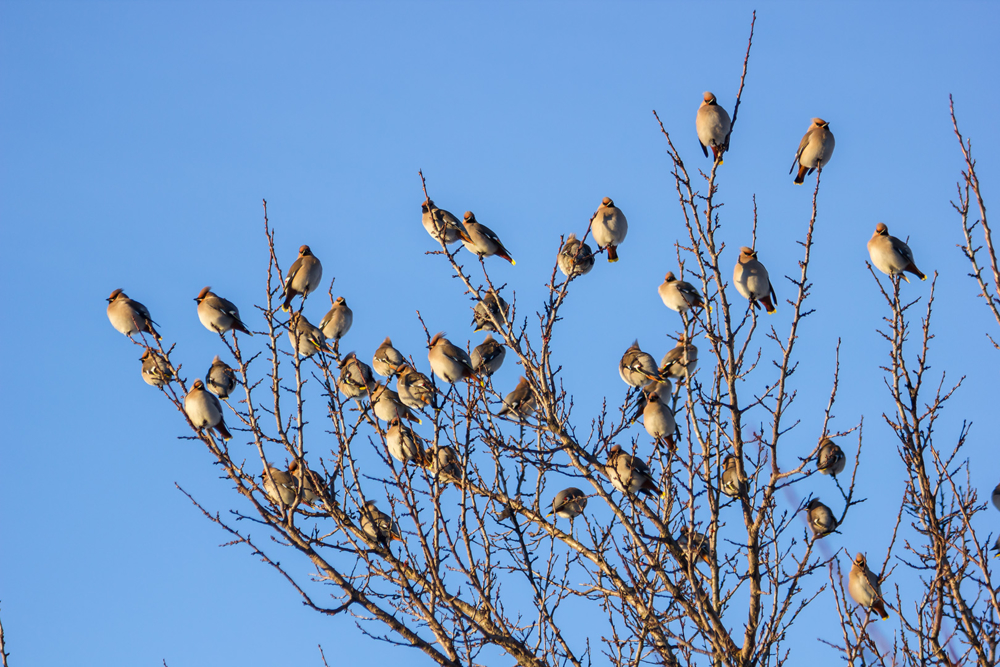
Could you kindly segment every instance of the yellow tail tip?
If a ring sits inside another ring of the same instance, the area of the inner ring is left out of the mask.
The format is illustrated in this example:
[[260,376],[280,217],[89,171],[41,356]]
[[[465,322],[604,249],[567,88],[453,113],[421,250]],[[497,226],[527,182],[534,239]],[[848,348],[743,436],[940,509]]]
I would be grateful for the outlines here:
[[618,261],[618,258],[614,258],[614,259],[609,258],[608,261],[610,263],[614,263]]
[[927,279],[926,276],[922,276],[921,279],[923,281],[925,281]]
[[515,265],[516,265],[516,261],[512,259],[511,258],[510,262],[512,266]]
[[767,312],[770,316],[770,314],[774,314],[776,313],[776,309],[772,309],[767,311]]
[[721,159],[719,159],[718,164],[720,166],[724,164],[724,161]]

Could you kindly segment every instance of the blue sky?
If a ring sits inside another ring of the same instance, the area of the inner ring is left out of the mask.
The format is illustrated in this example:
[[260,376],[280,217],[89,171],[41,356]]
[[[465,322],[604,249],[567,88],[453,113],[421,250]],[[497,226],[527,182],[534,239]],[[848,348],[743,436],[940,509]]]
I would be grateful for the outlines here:
[[[559,333],[564,376],[582,429],[603,400],[622,398],[617,359],[635,337],[659,359],[679,322],[660,302],[655,289],[676,260],[673,244],[683,230],[663,141],[651,112],[655,108],[690,165],[704,166],[692,121],[703,91],[710,90],[732,111],[753,7],[740,3],[462,3],[6,2],[0,5],[0,187],[4,282],[14,302],[2,334],[2,400],[7,428],[0,451],[6,476],[0,491],[0,615],[16,665],[134,665],[319,664],[318,643],[350,664],[425,663],[418,654],[362,639],[349,618],[327,620],[305,609],[291,590],[244,549],[217,547],[227,539],[173,486],[177,482],[213,510],[226,511],[234,501],[203,449],[181,439],[183,421],[139,375],[139,351],[108,325],[104,299],[118,286],[149,307],[192,380],[206,370],[219,343],[197,320],[193,299],[205,284],[249,311],[262,300],[266,259],[260,199],[266,198],[284,266],[308,242],[356,314],[345,345],[367,360],[386,334],[421,361],[423,335],[414,311],[457,341],[478,341],[464,297],[419,224],[420,167],[435,201],[456,213],[469,209],[501,235],[518,264],[490,263],[494,276],[516,290],[522,317],[539,307],[561,234],[581,232],[603,196],[612,196],[631,222],[618,265],[600,264],[576,286]],[[974,422],[969,449],[975,485],[986,492],[997,483],[994,387],[998,360],[983,333],[994,331],[962,262],[958,222],[950,206],[962,162],[948,119],[948,93],[954,94],[962,130],[973,139],[988,205],[997,183],[997,6],[987,3],[761,3],[744,101],[720,180],[727,246],[748,245],[754,193],[760,216],[758,248],[780,298],[774,325],[785,332],[797,246],[808,220],[810,189],[793,186],[787,169],[811,116],[828,119],[838,144],[821,190],[811,315],[802,330],[795,431],[785,441],[790,458],[814,444],[828,395],[835,341],[843,337],[841,387],[834,428],[845,431],[864,417],[866,444],[860,492],[871,499],[834,547],[882,550],[903,483],[893,435],[880,416],[893,408],[881,379],[887,348],[875,331],[886,311],[865,267],[865,244],[878,220],[909,241],[921,269],[940,272],[935,319],[935,370],[966,379],[936,432],[947,443],[966,419]],[[496,381],[514,386],[519,369],[508,362]],[[903,286],[906,293],[927,295],[929,282]],[[1000,531],[1000,516],[992,512],[983,528]],[[811,636],[798,649],[816,649]]]

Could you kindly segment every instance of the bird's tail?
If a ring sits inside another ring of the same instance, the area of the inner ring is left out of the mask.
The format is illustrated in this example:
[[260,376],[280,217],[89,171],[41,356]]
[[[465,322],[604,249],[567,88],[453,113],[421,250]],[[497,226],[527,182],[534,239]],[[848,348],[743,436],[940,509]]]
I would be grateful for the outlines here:
[[608,261],[613,263],[618,261],[618,256],[616,246],[612,245],[607,246]]
[[221,419],[215,428],[218,433],[223,440],[227,441],[233,438],[225,424]]
[[800,164],[798,173],[794,181],[795,184],[800,184],[800,185],[804,183],[804,179],[810,169]]

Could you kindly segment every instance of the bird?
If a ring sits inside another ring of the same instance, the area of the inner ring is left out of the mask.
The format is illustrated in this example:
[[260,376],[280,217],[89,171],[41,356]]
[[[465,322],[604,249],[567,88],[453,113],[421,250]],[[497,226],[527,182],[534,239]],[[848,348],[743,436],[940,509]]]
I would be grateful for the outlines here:
[[690,377],[697,368],[698,358],[698,348],[690,343],[686,334],[679,334],[676,346],[665,355],[661,361],[659,372],[662,377],[668,377],[682,382]]
[[238,381],[234,370],[217,355],[213,358],[212,364],[206,374],[205,383],[208,389],[220,399],[227,399],[237,386]]
[[197,312],[199,319],[204,326],[210,331],[222,334],[231,330],[240,331],[249,335],[253,335],[241,320],[238,309],[233,303],[213,293],[209,285],[202,289],[194,300],[198,303]]
[[305,315],[300,312],[292,312],[288,327],[288,336],[293,348],[301,356],[305,358],[310,357],[320,350],[332,353],[333,351],[327,344],[323,332],[309,322]]
[[693,557],[710,565],[714,559],[714,554],[707,536],[699,532],[689,529],[688,526],[683,526],[679,529],[680,535],[676,540],[678,545],[686,554],[689,560]]
[[824,504],[817,498],[813,498],[806,507],[809,525],[817,539],[821,538],[835,531],[838,525],[837,521],[829,507]]
[[113,291],[107,300],[109,304],[107,308],[107,313],[110,321],[114,328],[123,334],[130,337],[134,334],[143,332],[151,334],[157,341],[161,340],[161,336],[153,327],[155,323],[152,319],[148,310],[144,305],[131,299],[120,288]]
[[991,499],[994,506],[1000,511],[1000,483],[994,489],[992,493]]
[[299,495],[300,484],[298,474],[299,464],[294,459],[286,472],[268,464],[265,471],[261,475],[264,492],[272,503],[279,506],[290,506],[294,504],[297,496],[304,504],[315,505],[321,499],[317,492],[324,485],[318,474],[305,467],[302,477],[301,488],[301,494]]
[[824,438],[820,445],[820,448],[817,459],[817,467],[818,471],[825,475],[831,475],[835,476],[842,472],[846,465],[846,457],[842,449],[829,438]]
[[399,529],[392,518],[377,508],[374,500],[368,500],[361,511],[360,521],[363,532],[371,538],[382,544],[386,544],[393,540],[402,541]]
[[588,499],[586,494],[578,488],[574,487],[569,487],[558,492],[552,502],[552,511],[546,515],[551,516],[554,514],[558,517],[571,520],[583,513],[587,505]]
[[805,176],[812,173],[816,168],[822,169],[829,161],[834,151],[835,145],[834,134],[830,131],[828,122],[819,118],[813,118],[812,123],[802,139],[795,156],[789,175],[795,170],[796,165],[800,166],[794,183],[803,184]]
[[160,388],[174,379],[174,372],[168,361],[156,351],[147,347],[140,358],[142,362],[141,369],[141,373],[143,380],[148,384]]
[[876,575],[867,567],[865,555],[859,552],[854,560],[849,576],[848,590],[854,601],[866,608],[873,610],[884,620],[890,618],[885,608],[879,581]]
[[569,279],[589,273],[595,264],[595,260],[592,249],[588,244],[577,239],[575,233],[570,233],[561,248],[557,257],[557,266]]
[[421,464],[425,461],[425,449],[423,439],[401,421],[399,417],[395,417],[390,422],[390,426],[386,433],[386,442],[389,453],[397,460],[403,463],[414,462]]
[[386,386],[375,382],[370,391],[372,409],[376,417],[389,423],[394,419],[402,419],[421,423],[420,419],[401,401],[398,393]]
[[500,257],[515,265],[516,263],[497,235],[489,228],[477,221],[474,214],[470,211],[466,211],[464,215],[462,242],[466,249],[482,258],[495,255]]
[[704,303],[702,298],[698,292],[690,283],[677,279],[673,272],[668,272],[665,276],[664,281],[658,288],[658,293],[665,306],[680,313],[686,312],[692,308],[704,308]]
[[650,495],[660,495],[660,490],[653,481],[648,467],[644,461],[623,451],[620,445],[614,445],[609,452],[605,471],[614,487],[626,494],[643,493]]
[[[670,449],[674,449],[674,436],[677,427],[674,414],[671,408],[661,400],[661,394],[657,391],[644,393],[645,401],[642,407],[643,425],[649,435],[657,441],[664,441]],[[663,395],[670,396],[669,392]]]
[[775,305],[776,297],[765,267],[757,259],[757,252],[749,247],[742,247],[740,255],[734,269],[734,283],[737,290],[742,296],[750,301],[752,307],[759,307],[758,301],[763,304],[767,313],[772,314],[777,311]]
[[475,332],[484,331],[499,331],[493,321],[494,319],[502,325],[505,319],[509,317],[510,308],[507,302],[494,290],[490,289],[484,293],[483,299],[479,300],[474,308],[474,316],[472,324]]
[[299,255],[289,269],[284,285],[285,297],[282,310],[289,311],[291,302],[295,297],[300,295],[304,297],[315,290],[319,285],[322,278],[322,265],[320,261],[312,252],[308,245],[302,245],[299,250]]
[[607,248],[608,262],[618,262],[617,248],[625,239],[628,229],[627,220],[621,210],[616,207],[612,199],[608,197],[604,197],[591,222],[592,235],[599,248]]
[[501,416],[508,415],[515,415],[521,418],[529,416],[537,409],[537,403],[535,395],[528,380],[522,376],[514,390],[507,394],[503,401],[504,405],[497,414]]
[[339,364],[341,372],[338,382],[338,389],[349,398],[357,398],[368,392],[375,384],[371,367],[357,359],[356,355],[353,351],[346,354]]
[[704,155],[708,156],[707,148],[711,147],[714,159],[719,165],[723,164],[723,155],[729,148],[729,140],[731,128],[731,122],[730,117],[725,109],[718,105],[714,94],[706,91],[696,116],[696,130]]
[[644,387],[652,382],[662,380],[653,357],[640,349],[637,340],[626,350],[621,360],[619,368],[620,376],[625,383],[633,387]]
[[327,340],[333,340],[335,346],[339,344],[339,340],[350,330],[353,322],[353,311],[347,306],[346,299],[342,296],[338,296],[331,308],[321,320],[319,326]]
[[397,381],[396,390],[403,404],[413,409],[422,409],[429,406],[434,408],[435,402],[434,398],[437,392],[436,388],[428,377],[407,364],[402,364],[396,368]]
[[733,455],[727,455],[723,461],[723,470],[720,482],[720,490],[726,495],[734,498],[738,498],[746,492],[746,484],[740,478],[737,465],[739,460]]
[[439,473],[455,480],[461,479],[462,473],[461,462],[455,451],[451,446],[442,445],[434,447],[433,452],[428,452],[425,456],[425,464],[435,473]]
[[289,473],[281,470],[266,463],[265,470],[261,475],[263,490],[268,498],[274,505],[283,506],[289,506],[293,504],[295,500],[295,481]]
[[396,369],[405,362],[405,358],[393,345],[391,339],[387,336],[374,353],[372,367],[375,372],[386,377],[393,377],[396,373]]
[[196,379],[184,399],[184,407],[186,413],[197,430],[214,429],[223,440],[230,440],[232,437],[225,424],[219,399],[205,389],[205,385],[201,379]]
[[908,283],[909,281],[904,272],[909,272],[926,281],[926,276],[914,265],[913,254],[908,245],[899,239],[889,235],[887,226],[880,221],[876,226],[875,231],[867,244],[868,250],[873,264],[882,272],[891,277],[899,276]]
[[448,211],[436,208],[433,200],[427,199],[422,204],[422,224],[432,238],[441,243],[443,238],[445,244],[451,244],[461,240],[464,231],[457,217]]
[[999,534],[992,548],[995,558],[1000,558],[1000,536]]
[[466,352],[452,343],[444,336],[444,332],[439,332],[432,337],[429,347],[428,359],[433,373],[443,381],[447,383],[454,383],[464,379],[475,377],[476,373],[471,364],[471,360]]
[[[310,505],[315,505],[322,499],[320,495],[322,489],[326,488],[326,484],[323,478],[318,472],[310,470],[307,466],[302,466],[303,470],[301,474],[301,497],[303,502]],[[293,459],[289,465],[288,469],[288,473],[292,478],[293,489],[299,489],[299,463],[297,459]]]
[[505,346],[497,341],[488,333],[482,343],[473,349],[470,359],[473,367],[477,374],[491,376],[500,368],[504,360],[506,352]]

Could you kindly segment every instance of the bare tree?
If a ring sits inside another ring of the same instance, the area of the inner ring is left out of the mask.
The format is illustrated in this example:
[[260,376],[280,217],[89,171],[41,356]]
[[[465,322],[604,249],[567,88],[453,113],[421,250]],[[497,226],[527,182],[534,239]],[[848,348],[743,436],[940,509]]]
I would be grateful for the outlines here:
[[[838,390],[839,348],[829,351],[830,391],[814,446],[787,464],[778,451],[796,424],[787,413],[796,399],[797,343],[809,314],[814,230],[820,218],[821,167],[798,234],[801,251],[797,275],[772,280],[791,313],[789,328],[782,332],[732,287],[715,162],[707,173],[689,167],[660,122],[687,236],[676,244],[676,276],[693,284],[705,305],[679,313],[679,359],[648,371],[646,389],[630,389],[622,402],[581,420],[552,356],[562,336],[560,310],[583,275],[561,278],[555,261],[540,308],[526,317],[512,291],[492,280],[487,262],[440,242],[434,259],[454,276],[506,353],[524,372],[522,395],[508,399],[485,372],[452,383],[428,373],[433,389],[423,406],[400,407],[391,393],[396,378],[381,382],[365,372],[361,361],[311,336],[298,318],[315,311],[316,292],[297,301],[291,318],[281,312],[283,273],[264,202],[264,229],[270,254],[254,353],[236,332],[218,334],[234,362],[237,389],[224,403],[233,441],[253,445],[252,457],[190,420],[183,403],[190,387],[169,347],[140,332],[133,342],[156,351],[170,368],[161,389],[242,497],[225,517],[198,506],[210,520],[280,573],[308,607],[328,616],[352,616],[372,639],[415,648],[439,665],[495,664],[504,653],[521,665],[646,664],[781,665],[789,663],[788,642],[805,607],[833,602],[840,614],[842,638],[820,637],[848,664],[996,663],[998,605],[984,545],[971,521],[985,507],[967,481],[968,461],[960,457],[967,429],[950,448],[938,450],[932,438],[935,420],[958,387],[928,375],[933,291],[926,301],[919,354],[910,359],[908,313],[917,304],[901,298],[898,280],[875,282],[889,309],[881,335],[890,347],[885,380],[895,410],[884,418],[899,437],[899,453],[908,467],[897,526],[907,538],[892,541],[877,573],[900,622],[895,642],[879,644],[869,632],[871,616],[847,597],[840,557],[804,519],[817,500],[801,484],[819,473],[820,450],[836,441],[853,453],[851,466],[825,483],[836,527],[849,522],[860,499],[855,483],[863,446],[863,421],[838,428],[831,417]],[[981,206],[981,227],[989,232],[969,150],[966,184],[959,203],[972,266],[978,267],[968,216],[970,190]],[[926,585],[916,594],[889,593],[888,575],[899,566],[916,570]],[[630,427],[641,417],[652,432],[651,404],[677,424],[667,432],[637,438]],[[564,604],[588,611],[601,633],[583,633],[565,622]],[[999,321],[1000,273],[988,239],[993,283],[978,282]],[[581,489],[572,506],[551,506],[562,477]],[[731,125],[735,129],[753,41],[752,23]],[[429,423],[413,430],[400,423],[411,409]],[[266,529],[267,543],[251,537],[241,522]],[[690,344],[706,340],[695,369]],[[772,340],[778,354],[767,358],[761,340]],[[588,260],[584,246],[560,246],[575,248],[573,261]],[[405,364],[419,371],[424,360],[410,356]],[[753,228],[747,246],[756,248],[756,202]],[[584,243],[590,239],[590,224],[577,234]],[[549,509],[573,518],[550,520]],[[424,202],[432,200],[421,173]],[[425,325],[428,346],[438,340]],[[796,503],[779,503],[779,491]]]

